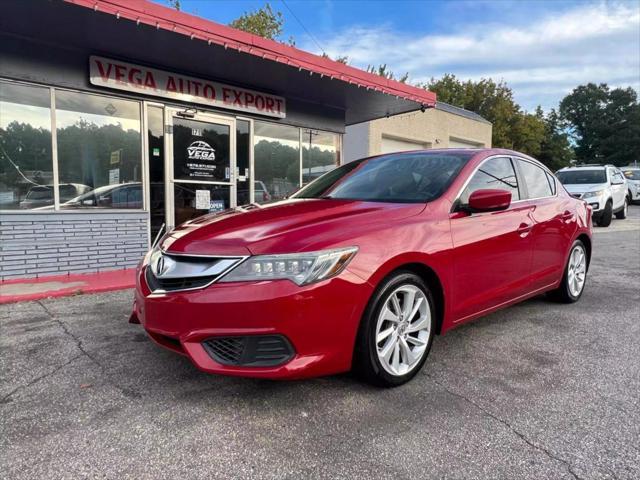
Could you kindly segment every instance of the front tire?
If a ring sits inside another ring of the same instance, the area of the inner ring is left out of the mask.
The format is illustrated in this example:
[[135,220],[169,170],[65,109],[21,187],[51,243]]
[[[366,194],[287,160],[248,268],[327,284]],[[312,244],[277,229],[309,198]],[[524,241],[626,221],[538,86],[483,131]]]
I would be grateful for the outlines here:
[[412,379],[424,365],[432,344],[435,328],[435,306],[432,293],[420,277],[408,271],[401,271],[385,279],[376,291],[365,311],[359,331],[354,358],[354,370],[368,382],[378,386],[393,387],[401,385]]
[[584,244],[581,240],[576,240],[572,245],[567,263],[560,286],[555,290],[549,292],[549,297],[562,303],[573,303],[578,301],[582,295],[586,282],[586,276],[588,268],[588,260],[586,248]]
[[597,224],[601,227],[608,227],[611,223],[613,215],[613,205],[611,199],[606,203],[605,208],[600,217]]
[[617,220],[618,219],[626,219],[628,210],[628,200],[629,199],[625,198],[624,203],[622,210],[621,210],[615,214]]

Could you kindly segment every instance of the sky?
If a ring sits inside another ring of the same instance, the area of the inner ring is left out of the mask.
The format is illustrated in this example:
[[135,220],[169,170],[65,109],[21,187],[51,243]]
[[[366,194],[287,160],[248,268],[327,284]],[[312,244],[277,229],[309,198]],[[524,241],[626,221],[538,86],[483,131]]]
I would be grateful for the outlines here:
[[[578,1],[552,0],[308,0],[271,0],[272,9],[282,12],[285,24],[283,40],[293,37],[297,47],[316,53],[327,52],[331,57],[347,56],[351,65],[361,68],[384,63],[399,76],[408,71],[410,83],[425,82],[449,72],[464,80],[487,77],[505,81],[513,89],[515,98],[524,110],[532,111],[539,104],[546,110],[557,107],[560,100],[577,86],[588,82],[605,83],[614,87],[632,87],[640,92],[640,0]],[[181,0],[182,10],[225,24],[244,13],[261,7],[266,2],[257,0]]]

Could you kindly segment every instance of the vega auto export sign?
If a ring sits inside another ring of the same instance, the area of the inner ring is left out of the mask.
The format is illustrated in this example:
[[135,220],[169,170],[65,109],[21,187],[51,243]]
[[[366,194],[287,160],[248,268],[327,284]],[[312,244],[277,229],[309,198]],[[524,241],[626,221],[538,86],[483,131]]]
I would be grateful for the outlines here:
[[170,72],[97,56],[90,56],[90,81],[93,85],[168,98],[183,101],[280,118],[286,118],[286,100],[282,97]]

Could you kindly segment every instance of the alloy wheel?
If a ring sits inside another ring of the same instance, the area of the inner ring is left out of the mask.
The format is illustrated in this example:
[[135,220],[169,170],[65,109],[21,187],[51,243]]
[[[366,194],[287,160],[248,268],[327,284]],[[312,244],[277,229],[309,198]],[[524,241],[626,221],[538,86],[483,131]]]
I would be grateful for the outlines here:
[[395,376],[402,376],[413,370],[420,362],[426,351],[432,327],[431,311],[428,299],[424,292],[416,286],[411,284],[404,284],[394,290],[385,302],[378,316],[375,336],[376,350],[379,361],[385,371]]
[[584,248],[580,245],[576,245],[571,253],[569,262],[567,276],[568,287],[572,296],[578,297],[582,291],[584,287],[586,276],[586,256]]

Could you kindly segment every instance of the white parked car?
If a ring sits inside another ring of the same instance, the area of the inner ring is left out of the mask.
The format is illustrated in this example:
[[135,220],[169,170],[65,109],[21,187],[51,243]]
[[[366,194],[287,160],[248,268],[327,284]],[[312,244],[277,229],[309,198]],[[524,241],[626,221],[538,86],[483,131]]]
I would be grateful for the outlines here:
[[626,179],[628,187],[628,192],[630,203],[640,203],[640,166],[629,166],[621,168],[622,172]]
[[600,226],[605,227],[609,226],[614,215],[619,219],[626,218],[629,199],[627,181],[622,172],[616,167],[612,165],[594,165],[590,164],[564,168],[555,173],[568,192],[576,198],[583,199],[592,207],[594,222]]

